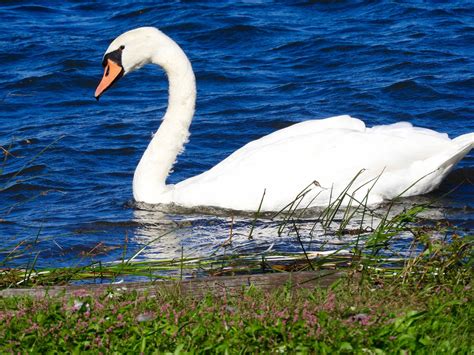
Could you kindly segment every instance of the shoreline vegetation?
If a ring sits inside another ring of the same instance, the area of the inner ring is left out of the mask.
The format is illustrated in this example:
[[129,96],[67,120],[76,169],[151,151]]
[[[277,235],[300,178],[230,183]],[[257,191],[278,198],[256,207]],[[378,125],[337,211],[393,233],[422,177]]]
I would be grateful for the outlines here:
[[229,293],[225,287],[199,293],[184,292],[178,287],[165,287],[158,282],[144,292],[138,292],[124,284],[122,288],[112,287],[94,292],[85,287],[66,294],[33,296],[29,295],[0,297],[0,349],[4,352],[87,352],[102,353],[114,351],[143,353],[164,352],[184,353],[209,351],[235,353],[248,352],[387,353],[404,352],[439,353],[472,353],[474,346],[472,338],[474,314],[472,284],[472,270],[454,267],[440,279],[434,274],[429,280],[418,273],[405,279],[399,275],[389,278],[374,271],[352,271],[326,287],[297,288],[290,282],[267,290],[251,285],[243,285]]
[[[140,260],[139,256],[150,244],[160,239],[160,235],[130,255],[125,244],[122,260],[114,263],[98,263],[58,268],[37,267],[41,253],[34,251],[40,236],[21,242],[10,250],[0,250],[0,352],[75,352],[88,351],[99,353],[114,351],[125,352],[268,352],[366,353],[421,352],[473,353],[474,315],[472,284],[474,236],[464,233],[448,223],[433,222],[422,217],[430,203],[395,209],[393,202],[380,211],[350,197],[349,187],[331,202],[328,207],[310,215],[314,224],[312,228],[301,228],[302,220],[307,220],[308,209],[301,205],[309,185],[284,209],[271,217],[257,212],[248,224],[248,239],[253,238],[254,227],[264,219],[278,222],[275,238],[282,235],[294,237],[301,249],[298,253],[234,254],[191,259],[183,257],[170,260]],[[310,251],[307,246],[315,228],[341,240],[337,250]],[[24,169],[48,149],[50,144],[16,173],[8,175],[0,193],[20,178]],[[92,282],[119,282],[124,280],[150,280],[143,288],[131,283],[96,287],[86,285]],[[28,255],[26,265],[12,267],[10,263]],[[264,284],[257,279],[266,276],[281,280]],[[317,283],[295,281],[312,274]],[[185,283],[198,285],[204,279],[215,283],[185,288]],[[1,175],[11,154],[6,150]],[[402,239],[406,249],[401,253],[398,245]],[[197,281],[188,281],[193,274],[202,277]],[[226,286],[226,280],[233,280],[233,287]],[[348,198],[349,206],[343,207],[343,200]],[[232,244],[232,226],[228,242]],[[176,280],[171,283],[159,280]]]

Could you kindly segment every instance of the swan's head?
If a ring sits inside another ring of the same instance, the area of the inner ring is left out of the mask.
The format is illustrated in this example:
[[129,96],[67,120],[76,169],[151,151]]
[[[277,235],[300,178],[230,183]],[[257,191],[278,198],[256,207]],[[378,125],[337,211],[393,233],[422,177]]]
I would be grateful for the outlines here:
[[104,75],[95,92],[95,98],[97,99],[116,82],[123,76],[133,71],[138,69],[144,65],[150,63],[154,54],[152,50],[156,50],[157,42],[161,38],[168,38],[157,29],[152,27],[142,27],[124,33],[115,39],[109,46],[104,55],[102,63],[104,70]]

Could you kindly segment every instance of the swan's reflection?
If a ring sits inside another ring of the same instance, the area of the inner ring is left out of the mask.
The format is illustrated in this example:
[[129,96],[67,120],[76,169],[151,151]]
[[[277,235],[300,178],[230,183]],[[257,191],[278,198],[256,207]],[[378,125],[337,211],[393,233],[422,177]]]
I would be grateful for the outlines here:
[[134,234],[135,242],[142,245],[147,245],[141,256],[145,258],[159,260],[186,258],[202,258],[225,254],[233,253],[243,249],[252,250],[257,250],[259,244],[264,243],[261,239],[257,241],[248,238],[249,228],[249,219],[245,217],[236,218],[231,216],[209,215],[185,210],[186,214],[161,210],[148,206],[149,209],[135,209],[134,218],[139,225]]
[[229,225],[228,218],[217,216],[205,216],[197,214],[180,214],[161,206],[159,210],[154,206],[146,206],[146,210],[142,208],[134,210],[134,219],[139,225],[134,234],[134,241],[140,245],[146,246],[142,253],[141,257],[146,259],[163,260],[186,258],[198,258],[207,257],[220,252],[224,252],[225,248],[220,251],[222,245],[229,236]]
[[[347,224],[341,222],[348,217],[344,209],[338,212],[329,226],[323,224],[320,220],[322,209],[311,209],[302,214],[295,213],[290,221],[284,214],[272,219],[270,214],[262,215],[255,219],[252,214],[234,214],[236,212],[199,209],[193,210],[179,208],[175,206],[141,206],[134,210],[134,219],[139,226],[134,233],[134,240],[138,245],[146,246],[140,255],[140,259],[155,260],[165,260],[187,258],[206,258],[223,255],[235,255],[267,253],[301,253],[303,248],[308,252],[338,250],[356,240],[360,234],[367,235],[378,226],[385,217],[391,218],[415,205],[426,204],[433,201],[433,196],[421,196],[403,199],[396,203],[382,205],[372,210],[358,211]],[[430,205],[419,216],[433,222],[445,219],[447,214],[453,214],[453,209],[442,205],[444,201],[440,200]],[[393,245],[401,256],[407,253],[413,236],[408,232],[398,235]],[[335,232],[343,230],[342,235]]]

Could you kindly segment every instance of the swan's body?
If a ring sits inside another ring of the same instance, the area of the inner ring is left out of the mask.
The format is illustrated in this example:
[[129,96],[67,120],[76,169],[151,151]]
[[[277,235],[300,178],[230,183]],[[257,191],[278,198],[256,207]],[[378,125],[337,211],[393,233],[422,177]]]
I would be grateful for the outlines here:
[[177,44],[157,29],[147,27],[130,31],[118,37],[109,47],[104,58],[106,73],[96,92],[97,98],[121,76],[150,62],[159,65],[166,71],[169,81],[169,97],[168,108],[160,127],[149,144],[136,169],[133,182],[133,193],[136,201],[154,204],[171,203],[187,207],[210,206],[242,210],[256,210],[262,201],[261,210],[279,210],[290,202],[315,180],[300,203],[301,207],[326,205],[349,186],[347,192],[360,201],[367,195],[369,205],[401,195],[407,196],[426,193],[436,188],[447,174],[474,146],[474,132],[451,140],[447,135],[423,128],[418,128],[404,122],[391,125],[366,128],[362,121],[348,116],[341,116],[320,120],[309,120],[275,132],[245,145],[208,171],[174,185],[166,185],[166,178],[188,138],[190,124],[193,116],[196,96],[195,79],[190,62]]

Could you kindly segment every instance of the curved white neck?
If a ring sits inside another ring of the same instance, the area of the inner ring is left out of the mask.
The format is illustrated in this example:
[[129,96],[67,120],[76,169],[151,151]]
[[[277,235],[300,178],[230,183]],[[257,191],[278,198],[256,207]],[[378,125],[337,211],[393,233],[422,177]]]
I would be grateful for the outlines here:
[[189,128],[194,114],[196,97],[196,90],[195,77],[190,62],[180,47],[168,37],[162,34],[156,42],[152,40],[150,44],[152,52],[150,61],[162,67],[166,72],[169,82],[169,92],[168,107],[162,122],[143,155],[135,171],[133,182],[133,194],[136,201],[155,203],[161,202],[160,195],[167,191],[166,180],[178,155],[183,151],[183,146],[187,142],[189,134]]

